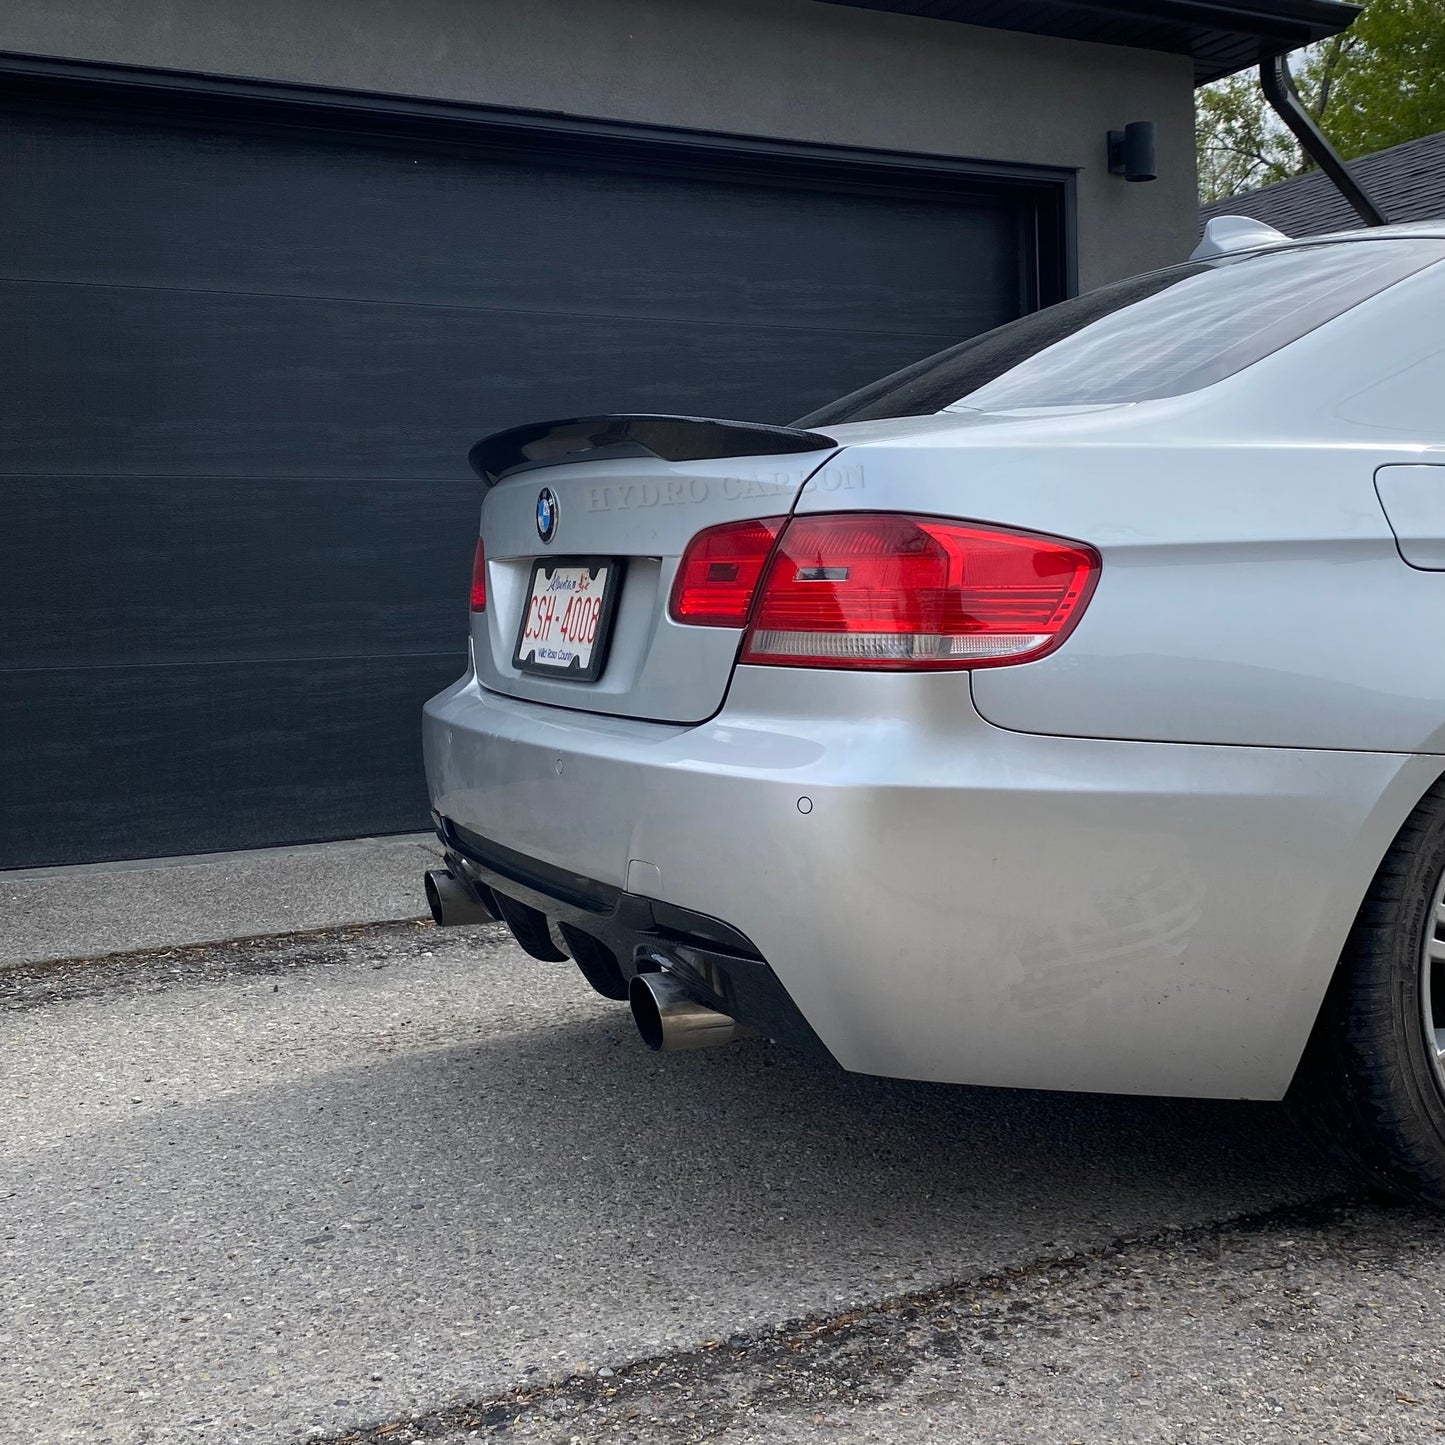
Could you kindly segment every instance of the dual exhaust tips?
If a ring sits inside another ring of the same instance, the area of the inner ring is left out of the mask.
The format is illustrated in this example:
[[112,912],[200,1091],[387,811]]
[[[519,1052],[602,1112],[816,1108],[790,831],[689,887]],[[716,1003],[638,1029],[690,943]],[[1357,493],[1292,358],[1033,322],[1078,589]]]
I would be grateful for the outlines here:
[[[628,986],[628,1003],[641,1040],[652,1051],[694,1051],[718,1046],[756,1035],[755,1031],[730,1016],[697,1000],[674,975],[661,970],[634,975]],[[425,874],[425,892],[433,921],[439,928],[499,921],[500,908],[495,913],[477,892],[447,869],[432,869]]]

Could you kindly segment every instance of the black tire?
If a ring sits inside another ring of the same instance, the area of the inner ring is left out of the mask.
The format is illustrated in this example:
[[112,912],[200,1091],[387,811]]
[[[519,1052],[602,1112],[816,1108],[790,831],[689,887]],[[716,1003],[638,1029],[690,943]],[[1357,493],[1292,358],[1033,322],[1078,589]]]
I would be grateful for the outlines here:
[[[1422,965],[1427,939],[1435,934],[1435,902],[1445,870],[1445,783],[1444,779],[1427,794],[1405,823],[1379,868],[1358,915],[1288,1099],[1301,1124],[1335,1154],[1346,1159],[1374,1185],[1389,1192],[1445,1207],[1445,1093],[1425,1028]],[[1445,1024],[1445,975],[1438,974],[1430,996],[1437,1018]]]

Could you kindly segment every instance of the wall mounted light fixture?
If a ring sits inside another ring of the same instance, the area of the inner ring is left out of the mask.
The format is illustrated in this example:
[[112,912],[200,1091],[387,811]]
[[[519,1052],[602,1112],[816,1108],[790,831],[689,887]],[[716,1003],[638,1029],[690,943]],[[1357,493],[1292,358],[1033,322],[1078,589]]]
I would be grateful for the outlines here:
[[1108,131],[1108,165],[1111,173],[1124,176],[1127,181],[1134,182],[1152,181],[1157,177],[1156,154],[1156,126],[1152,121],[1130,122],[1123,130]]

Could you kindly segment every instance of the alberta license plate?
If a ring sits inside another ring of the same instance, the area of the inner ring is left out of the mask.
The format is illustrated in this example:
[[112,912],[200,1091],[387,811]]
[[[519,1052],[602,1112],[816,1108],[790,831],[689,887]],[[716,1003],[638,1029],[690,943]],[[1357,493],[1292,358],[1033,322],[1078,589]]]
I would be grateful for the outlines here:
[[579,681],[592,681],[602,672],[620,580],[620,564],[614,559],[570,558],[535,561],[514,661],[517,669]]

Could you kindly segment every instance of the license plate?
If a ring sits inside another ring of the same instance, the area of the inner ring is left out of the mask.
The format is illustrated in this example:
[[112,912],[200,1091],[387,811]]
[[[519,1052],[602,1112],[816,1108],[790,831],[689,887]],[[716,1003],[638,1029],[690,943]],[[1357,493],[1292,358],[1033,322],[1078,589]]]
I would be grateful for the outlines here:
[[615,559],[591,558],[541,559],[535,561],[513,664],[520,670],[577,681],[594,681],[603,668],[621,577],[621,564]]

